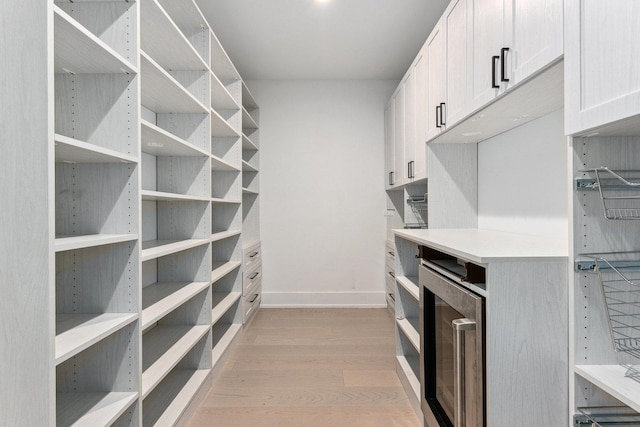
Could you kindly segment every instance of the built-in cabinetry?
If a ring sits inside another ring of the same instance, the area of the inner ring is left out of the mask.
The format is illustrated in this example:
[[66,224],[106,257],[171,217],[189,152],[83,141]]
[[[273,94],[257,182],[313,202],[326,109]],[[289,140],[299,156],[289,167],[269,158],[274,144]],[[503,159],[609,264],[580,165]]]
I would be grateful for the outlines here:
[[[3,36],[22,41],[25,21],[38,26],[37,36],[16,50],[3,43],[3,57],[16,66],[28,48],[30,60],[24,67],[28,84],[17,92],[2,90],[2,100],[15,106],[2,116],[2,140],[12,140],[7,158],[21,166],[21,171],[3,164],[16,181],[7,197],[24,211],[2,210],[0,222],[15,227],[4,236],[22,234],[14,249],[23,260],[6,255],[11,271],[37,271],[39,284],[26,276],[21,286],[3,271],[1,283],[8,285],[2,305],[3,343],[0,359],[1,395],[10,396],[0,404],[0,425],[85,425],[106,426],[175,425],[188,410],[191,402],[210,380],[227,348],[242,328],[243,317],[243,237],[243,184],[246,188],[243,160],[257,168],[256,160],[243,157],[243,82],[193,0],[95,1],[64,1],[41,4],[32,2],[5,4],[0,20]],[[39,237],[35,240],[17,226],[20,217],[39,216],[27,225]],[[254,209],[252,222],[247,222],[249,239],[257,240],[258,211]],[[37,192],[39,204],[19,205],[32,190]],[[13,324],[16,318],[35,316],[33,323]],[[20,160],[26,152],[33,162],[28,168]]]
[[639,351],[637,287],[640,281],[637,271],[640,264],[640,204],[638,200],[640,185],[640,124],[640,99],[634,69],[637,63],[640,44],[625,34],[640,21],[640,8],[632,1],[609,2],[608,1],[566,3],[565,15],[566,65],[566,131],[570,136],[570,153],[572,200],[572,280],[570,308],[573,322],[570,341],[572,398],[570,404],[577,425],[599,425],[591,423],[613,418],[635,424],[640,417],[640,383],[638,379]]

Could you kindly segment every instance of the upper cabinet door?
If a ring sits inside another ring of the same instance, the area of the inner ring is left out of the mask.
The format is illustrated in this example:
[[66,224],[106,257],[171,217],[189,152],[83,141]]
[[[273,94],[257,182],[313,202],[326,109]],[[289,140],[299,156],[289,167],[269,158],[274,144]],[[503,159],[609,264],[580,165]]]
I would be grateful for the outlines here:
[[412,172],[415,180],[423,179],[427,177],[426,168],[425,148],[427,136],[427,65],[426,48],[423,48],[420,52],[416,61],[414,69],[415,81],[415,134],[414,163]]
[[509,49],[506,53],[501,52],[501,60],[507,61],[504,65],[509,82],[505,82],[507,89],[518,84],[560,58],[563,54],[563,0],[510,0],[505,3],[505,47]]
[[501,65],[502,49],[505,45],[504,24],[505,0],[469,0],[469,19],[468,24],[471,59],[470,96],[471,110],[475,110],[489,102],[505,90]]
[[581,134],[598,127],[637,115],[640,111],[640,40],[637,33],[640,26],[640,2],[636,0],[583,0],[565,2],[565,129],[567,134]]
[[426,132],[426,140],[429,140],[436,136],[445,129],[441,124],[441,119],[440,115],[441,105],[446,102],[445,93],[445,44],[443,27],[441,19],[427,40],[426,45],[427,77]]
[[406,184],[405,183],[404,175],[405,177],[404,152],[404,141],[405,137],[404,120],[404,86],[401,84],[399,88],[393,97],[394,107],[394,169],[395,185],[397,186]]
[[440,125],[449,127],[466,116],[472,110],[469,101],[468,81],[469,71],[469,39],[467,31],[469,8],[470,0],[452,0],[443,17],[443,24],[445,32],[445,58],[446,86],[445,103],[442,107],[440,113],[441,117]]
[[404,161],[403,178],[405,183],[413,181],[414,177],[413,171],[415,167],[415,138],[416,118],[415,103],[416,99],[415,86],[415,69],[410,69],[403,84],[404,100]]
[[385,123],[384,122],[385,130],[385,161],[386,183],[386,188],[388,189],[394,186],[395,177],[394,176],[394,149],[395,151],[394,142],[394,103],[392,98],[385,109],[384,117]]

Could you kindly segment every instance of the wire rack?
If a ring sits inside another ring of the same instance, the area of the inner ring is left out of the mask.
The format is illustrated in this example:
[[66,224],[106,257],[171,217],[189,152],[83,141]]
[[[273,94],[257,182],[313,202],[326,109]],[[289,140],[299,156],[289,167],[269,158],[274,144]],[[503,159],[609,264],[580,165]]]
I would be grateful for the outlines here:
[[602,201],[603,211],[605,218],[611,220],[636,220],[640,219],[640,171],[636,170],[614,171],[606,167],[600,167],[598,168],[583,170],[583,172],[591,173],[595,175],[595,180],[585,179],[579,179],[577,184],[578,188],[583,190],[587,189],[598,190]]
[[581,413],[574,418],[574,425],[577,427],[597,426],[602,427],[616,426],[617,427],[635,427],[640,426],[640,414],[627,407],[621,406],[608,406],[604,407],[582,407],[577,410]]
[[640,359],[640,252],[621,252],[617,253],[592,255],[584,255],[585,259],[590,257],[591,261],[578,262],[578,271],[590,271],[597,274],[601,287],[607,311],[607,316],[614,349],[619,352],[625,352]]

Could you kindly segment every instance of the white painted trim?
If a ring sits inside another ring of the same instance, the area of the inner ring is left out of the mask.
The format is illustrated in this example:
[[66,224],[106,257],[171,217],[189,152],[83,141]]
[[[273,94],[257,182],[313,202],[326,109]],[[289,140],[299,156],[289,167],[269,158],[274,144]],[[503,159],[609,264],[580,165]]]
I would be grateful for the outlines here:
[[361,291],[327,291],[325,292],[263,292],[261,307],[266,308],[386,308],[385,292]]

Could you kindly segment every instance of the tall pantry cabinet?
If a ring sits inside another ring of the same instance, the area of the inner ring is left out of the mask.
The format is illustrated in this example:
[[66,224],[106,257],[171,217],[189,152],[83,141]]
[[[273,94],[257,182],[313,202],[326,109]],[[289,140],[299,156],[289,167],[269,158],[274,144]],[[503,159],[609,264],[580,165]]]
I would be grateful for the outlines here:
[[[193,0],[85,1],[50,2],[1,2],[0,25],[3,38],[1,75],[9,76],[19,68],[24,76],[0,88],[4,107],[0,126],[4,152],[2,167],[7,174],[0,187],[3,198],[10,201],[0,212],[3,240],[0,250],[6,263],[1,270],[0,334],[3,344],[0,350],[0,425],[105,425],[128,426],[175,425],[216,371],[225,352],[245,321],[243,285],[243,95],[248,90]],[[245,209],[253,213],[249,232],[252,242],[259,242],[258,209],[256,200]],[[25,21],[37,27],[25,35]],[[254,313],[260,298],[255,298],[251,307]]]

